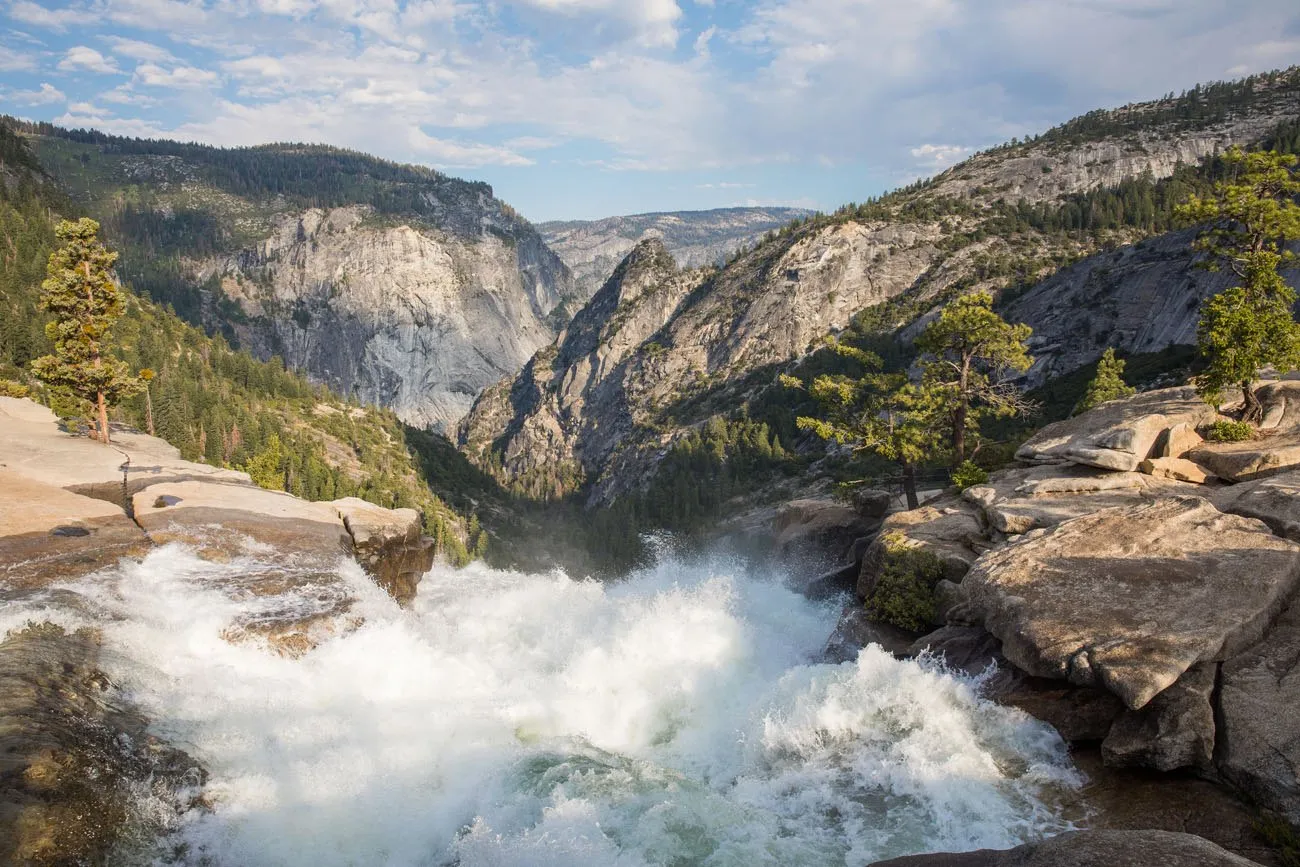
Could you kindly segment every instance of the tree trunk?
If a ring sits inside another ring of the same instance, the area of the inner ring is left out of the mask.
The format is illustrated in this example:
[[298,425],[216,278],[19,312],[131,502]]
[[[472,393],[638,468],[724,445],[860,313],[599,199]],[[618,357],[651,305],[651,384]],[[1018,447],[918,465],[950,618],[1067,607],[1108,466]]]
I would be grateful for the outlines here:
[[98,424],[101,441],[106,444],[110,444],[110,434],[108,424],[107,407],[104,393],[102,391],[97,393]]
[[1252,387],[1252,381],[1244,381],[1241,385],[1244,401],[1242,420],[1256,425],[1263,419],[1263,409]]
[[910,463],[903,463],[902,470],[903,486],[906,497],[908,510],[918,509],[919,503],[916,486],[915,471],[914,465]]
[[147,384],[145,389],[146,407],[146,425],[147,431],[150,436],[156,436],[155,427],[153,418],[151,394],[150,389]]
[[967,420],[969,399],[968,392],[970,358],[963,358],[958,383],[958,402],[953,414],[953,447],[955,464],[961,464],[966,458],[966,432],[965,428]]

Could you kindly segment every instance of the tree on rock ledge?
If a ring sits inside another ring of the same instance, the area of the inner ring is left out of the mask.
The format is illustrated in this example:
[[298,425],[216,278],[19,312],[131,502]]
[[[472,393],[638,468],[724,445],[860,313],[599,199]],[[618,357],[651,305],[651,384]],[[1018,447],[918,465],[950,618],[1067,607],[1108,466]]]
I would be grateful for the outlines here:
[[[941,412],[931,391],[908,382],[906,373],[885,373],[880,358],[873,353],[828,338],[827,344],[833,352],[858,362],[865,372],[859,379],[841,375],[823,375],[816,377],[806,390],[820,403],[822,418],[798,417],[797,426],[823,439],[879,455],[900,465],[908,509],[918,507],[915,471],[917,465],[941,456],[944,448],[937,421]],[[804,389],[804,383],[794,376],[781,375],[781,383],[789,388]]]
[[1203,199],[1193,195],[1177,212],[1187,222],[1212,224],[1194,244],[1209,255],[1209,268],[1229,265],[1241,282],[1204,302],[1198,329],[1198,348],[1209,364],[1196,381],[1198,391],[1210,404],[1220,403],[1224,389],[1236,385],[1243,391],[1243,421],[1259,423],[1263,410],[1252,388],[1260,368],[1270,364],[1283,373],[1300,365],[1300,332],[1292,313],[1297,293],[1283,279],[1279,271],[1296,257],[1283,246],[1289,240],[1300,238],[1300,209],[1295,200],[1300,194],[1300,182],[1294,174],[1297,157],[1273,152],[1248,153],[1233,147],[1222,159],[1237,176],[1217,183],[1210,197]]
[[109,274],[118,254],[108,251],[98,239],[99,223],[85,217],[75,222],[62,221],[55,230],[61,247],[51,254],[47,267],[48,278],[41,285],[40,307],[56,317],[46,326],[46,334],[54,346],[54,353],[31,361],[31,371],[49,387],[65,390],[79,400],[95,405],[99,440],[109,443],[108,407],[142,390],[144,383],[130,372],[128,365],[110,354],[110,331],[124,311],[124,296]]
[[1028,352],[1027,341],[1031,333],[1029,325],[1007,323],[993,309],[993,298],[988,292],[976,292],[951,301],[917,339],[916,346],[921,352],[922,388],[943,407],[954,465],[960,465],[977,450],[981,419],[988,417],[1008,417],[1025,414],[1033,408],[1017,386],[1005,376],[1009,373],[1024,373],[1034,361]]

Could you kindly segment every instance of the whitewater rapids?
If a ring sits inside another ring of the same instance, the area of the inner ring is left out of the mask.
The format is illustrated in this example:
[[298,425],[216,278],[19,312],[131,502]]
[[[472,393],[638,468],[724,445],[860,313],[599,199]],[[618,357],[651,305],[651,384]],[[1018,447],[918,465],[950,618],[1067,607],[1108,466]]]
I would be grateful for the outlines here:
[[[1056,732],[1018,712],[981,699],[978,681],[949,674],[933,660],[899,662],[873,645],[841,666],[814,663],[838,613],[726,562],[686,564],[668,558],[615,584],[577,581],[565,576],[437,566],[423,579],[413,608],[402,610],[349,562],[338,567],[365,623],[294,660],[254,642],[230,643],[222,633],[266,600],[228,590],[251,560],[209,563],[182,546],[171,544],[4,613],[0,634],[36,618],[102,629],[110,674],[152,718],[156,733],[197,758],[210,772],[202,808],[171,821],[163,846],[144,860],[238,867],[365,865],[458,865],[462,867],[856,865],[911,852],[1006,847],[1069,828],[1060,806],[1081,783]],[[51,602],[70,589],[88,601],[92,616]]]

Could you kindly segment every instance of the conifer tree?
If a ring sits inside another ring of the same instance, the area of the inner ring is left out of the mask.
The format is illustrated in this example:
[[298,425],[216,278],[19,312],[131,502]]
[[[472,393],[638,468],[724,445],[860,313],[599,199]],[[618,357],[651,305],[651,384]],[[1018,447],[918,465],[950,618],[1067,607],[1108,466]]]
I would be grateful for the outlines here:
[[[871,452],[900,465],[909,509],[918,507],[915,474],[916,466],[941,454],[944,450],[936,420],[940,413],[932,391],[908,382],[905,373],[883,373],[881,359],[874,354],[830,339],[827,345],[838,354],[856,361],[867,371],[857,379],[843,375],[820,375],[807,387],[822,409],[822,418],[798,417],[797,426],[823,439]],[[804,388],[803,383],[795,377],[783,375],[780,382],[790,388]]]
[[1126,362],[1115,357],[1114,349],[1108,347],[1102,355],[1093,379],[1089,382],[1084,395],[1074,408],[1073,414],[1077,415],[1087,411],[1107,401],[1128,397],[1136,393],[1136,389],[1128,385],[1122,377]]
[[1237,176],[1217,183],[1208,198],[1192,195],[1177,213],[1187,222],[1212,224],[1195,242],[1196,248],[1208,254],[1211,269],[1227,264],[1241,282],[1204,302],[1198,329],[1198,348],[1209,364],[1196,381],[1199,393],[1212,405],[1220,402],[1224,388],[1239,385],[1243,394],[1242,420],[1257,424],[1263,412],[1252,386],[1260,368],[1270,364],[1283,373],[1300,365],[1300,331],[1292,314],[1297,292],[1283,280],[1279,270],[1296,259],[1284,244],[1300,236],[1300,180],[1295,176],[1296,156],[1274,152],[1247,153],[1234,147],[1222,159]]
[[55,352],[32,361],[31,371],[49,386],[65,390],[76,398],[95,405],[99,440],[109,443],[108,407],[142,390],[144,383],[131,373],[127,364],[111,355],[110,330],[124,312],[123,293],[109,275],[118,254],[108,251],[97,238],[99,223],[84,217],[75,222],[62,221],[55,230],[61,246],[50,255],[39,303],[42,309],[55,314],[45,330]]
[[1009,325],[992,309],[993,299],[988,292],[976,292],[957,299],[945,307],[937,319],[930,323],[915,344],[925,356],[922,360],[922,386],[930,399],[943,407],[954,464],[961,464],[973,452],[968,449],[970,437],[978,437],[980,419],[986,417],[1004,417],[1022,414],[1030,408],[1018,388],[1003,377],[1008,371],[1025,372],[1033,362],[1025,344],[1031,332],[1029,325]]

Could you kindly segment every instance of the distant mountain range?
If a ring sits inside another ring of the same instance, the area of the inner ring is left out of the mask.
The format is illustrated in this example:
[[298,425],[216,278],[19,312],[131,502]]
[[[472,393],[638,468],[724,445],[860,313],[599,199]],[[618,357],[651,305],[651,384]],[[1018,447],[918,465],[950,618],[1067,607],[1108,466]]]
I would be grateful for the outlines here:
[[689,268],[722,263],[737,250],[754,245],[768,232],[810,215],[808,210],[792,208],[736,207],[701,211],[680,211],[609,217],[590,221],[556,221],[540,223],[536,226],[548,244],[572,271],[578,293],[590,297],[607,280],[621,260],[641,241],[653,238],[660,239],[680,266]]

